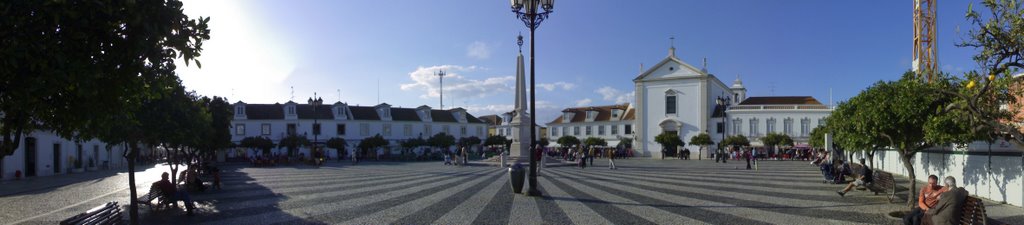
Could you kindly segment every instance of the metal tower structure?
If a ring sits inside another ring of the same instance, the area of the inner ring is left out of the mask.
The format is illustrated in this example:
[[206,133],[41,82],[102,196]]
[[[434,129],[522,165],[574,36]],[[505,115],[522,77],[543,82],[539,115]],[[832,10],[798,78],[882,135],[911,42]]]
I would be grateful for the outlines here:
[[914,0],[914,42],[912,68],[920,79],[925,79],[931,83],[933,75],[938,69],[936,42],[936,19],[937,13],[936,0]]
[[444,109],[443,100],[443,78],[447,75],[445,71],[444,70],[440,70],[440,72],[435,73],[435,76],[438,76],[440,79],[440,109],[442,110]]

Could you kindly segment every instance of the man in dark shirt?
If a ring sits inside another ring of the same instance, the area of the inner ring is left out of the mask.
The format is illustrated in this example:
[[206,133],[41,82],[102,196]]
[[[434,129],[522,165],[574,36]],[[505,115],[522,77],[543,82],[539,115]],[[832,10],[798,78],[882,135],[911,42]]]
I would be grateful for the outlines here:
[[161,174],[162,180],[153,183],[152,185],[159,187],[161,191],[165,196],[169,197],[171,201],[176,201],[180,200],[185,202],[186,207],[188,216],[193,214],[194,205],[189,196],[187,192],[182,191],[178,191],[176,185],[172,184],[169,180],[169,173],[165,172]]
[[865,159],[861,157],[860,161],[861,167],[860,175],[857,180],[848,184],[843,190],[837,192],[840,196],[844,196],[850,190],[857,186],[864,186],[869,183],[873,182],[873,177],[872,170],[865,163]]

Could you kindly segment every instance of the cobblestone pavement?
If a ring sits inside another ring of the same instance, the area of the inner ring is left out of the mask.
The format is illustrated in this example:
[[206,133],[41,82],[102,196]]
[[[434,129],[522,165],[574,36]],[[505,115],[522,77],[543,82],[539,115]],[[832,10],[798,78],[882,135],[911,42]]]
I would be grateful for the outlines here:
[[[598,159],[596,165],[583,169],[565,166],[544,168],[538,180],[544,197],[536,198],[512,193],[506,169],[484,165],[462,167],[444,166],[440,162],[333,164],[317,168],[304,166],[253,168],[243,165],[223,166],[223,189],[191,194],[198,206],[195,216],[185,216],[182,208],[171,208],[153,212],[146,207],[139,207],[143,224],[899,224],[898,220],[888,218],[883,214],[905,208],[905,203],[889,204],[883,196],[857,190],[842,198],[835,193],[842,185],[823,184],[818,170],[804,161],[763,161],[757,170],[745,170],[742,163],[733,161],[723,164],[707,160],[653,160],[639,159],[617,160],[618,170],[607,170],[606,160]],[[81,181],[66,185],[35,190],[15,184],[0,186],[0,223],[50,224],[108,201],[117,201],[128,205],[127,174],[112,172],[108,175],[77,175]],[[1024,211],[1019,207],[988,203],[991,218],[1020,225]],[[160,166],[137,173],[140,192],[145,192],[167,166]],[[56,182],[74,178],[46,177],[32,182]],[[905,184],[906,178],[899,177],[896,182]]]

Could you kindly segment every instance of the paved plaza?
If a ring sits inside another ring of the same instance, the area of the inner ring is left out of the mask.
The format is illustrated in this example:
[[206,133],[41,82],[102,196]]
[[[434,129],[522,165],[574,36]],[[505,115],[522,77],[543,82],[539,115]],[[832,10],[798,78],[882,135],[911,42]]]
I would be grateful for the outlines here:
[[[905,208],[903,203],[889,204],[883,196],[861,191],[852,192],[844,198],[835,194],[841,185],[823,184],[816,168],[803,161],[763,161],[757,170],[745,170],[743,163],[735,161],[723,164],[708,160],[698,161],[633,159],[617,160],[618,170],[607,170],[606,160],[597,159],[594,166],[583,169],[568,166],[544,168],[538,180],[545,197],[535,198],[511,193],[507,171],[494,166],[481,165],[462,167],[445,166],[440,162],[365,162],[352,167],[349,163],[330,163],[324,167],[291,166],[252,168],[245,164],[223,165],[223,189],[192,194],[198,206],[195,217],[184,216],[183,209],[173,208],[152,212],[146,207],[139,208],[143,224],[899,224],[898,220],[887,218],[884,213]],[[0,192],[0,223],[50,224],[108,201],[116,201],[128,205],[127,174],[101,171],[91,173],[6,182]],[[1024,209],[986,201],[992,219],[1015,224],[1024,222]],[[139,190],[144,193],[167,166],[148,167],[137,175]],[[896,181],[902,185],[907,181],[899,176]]]

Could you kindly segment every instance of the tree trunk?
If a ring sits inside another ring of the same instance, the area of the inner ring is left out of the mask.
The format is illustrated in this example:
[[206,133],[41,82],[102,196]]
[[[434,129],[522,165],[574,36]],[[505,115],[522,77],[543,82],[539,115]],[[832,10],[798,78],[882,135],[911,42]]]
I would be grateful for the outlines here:
[[908,170],[909,184],[909,188],[907,196],[907,203],[908,207],[912,209],[915,205],[916,201],[913,200],[918,198],[916,198],[916,177],[914,168],[912,162],[911,164],[911,159],[913,155],[912,153],[910,154],[902,153],[908,150],[903,150],[905,151],[901,151],[901,160],[904,166]]
[[[135,158],[137,158],[138,150],[137,146],[134,144],[130,144],[130,153],[124,155],[127,161],[128,165],[129,186],[130,194],[129,214],[130,224],[137,225],[139,224],[138,209],[137,195],[135,175],[134,173],[135,167]],[[125,142],[125,150],[129,150],[129,144]]]
[[170,179],[171,177],[171,183],[176,185],[177,183],[178,158],[176,154],[172,154],[172,152],[169,148],[165,148],[165,152],[167,153],[168,157],[168,163],[171,170]]
[[871,149],[867,151],[867,156],[870,166],[869,168],[874,169],[876,168],[875,165],[873,158],[874,160],[875,150],[873,149]]

